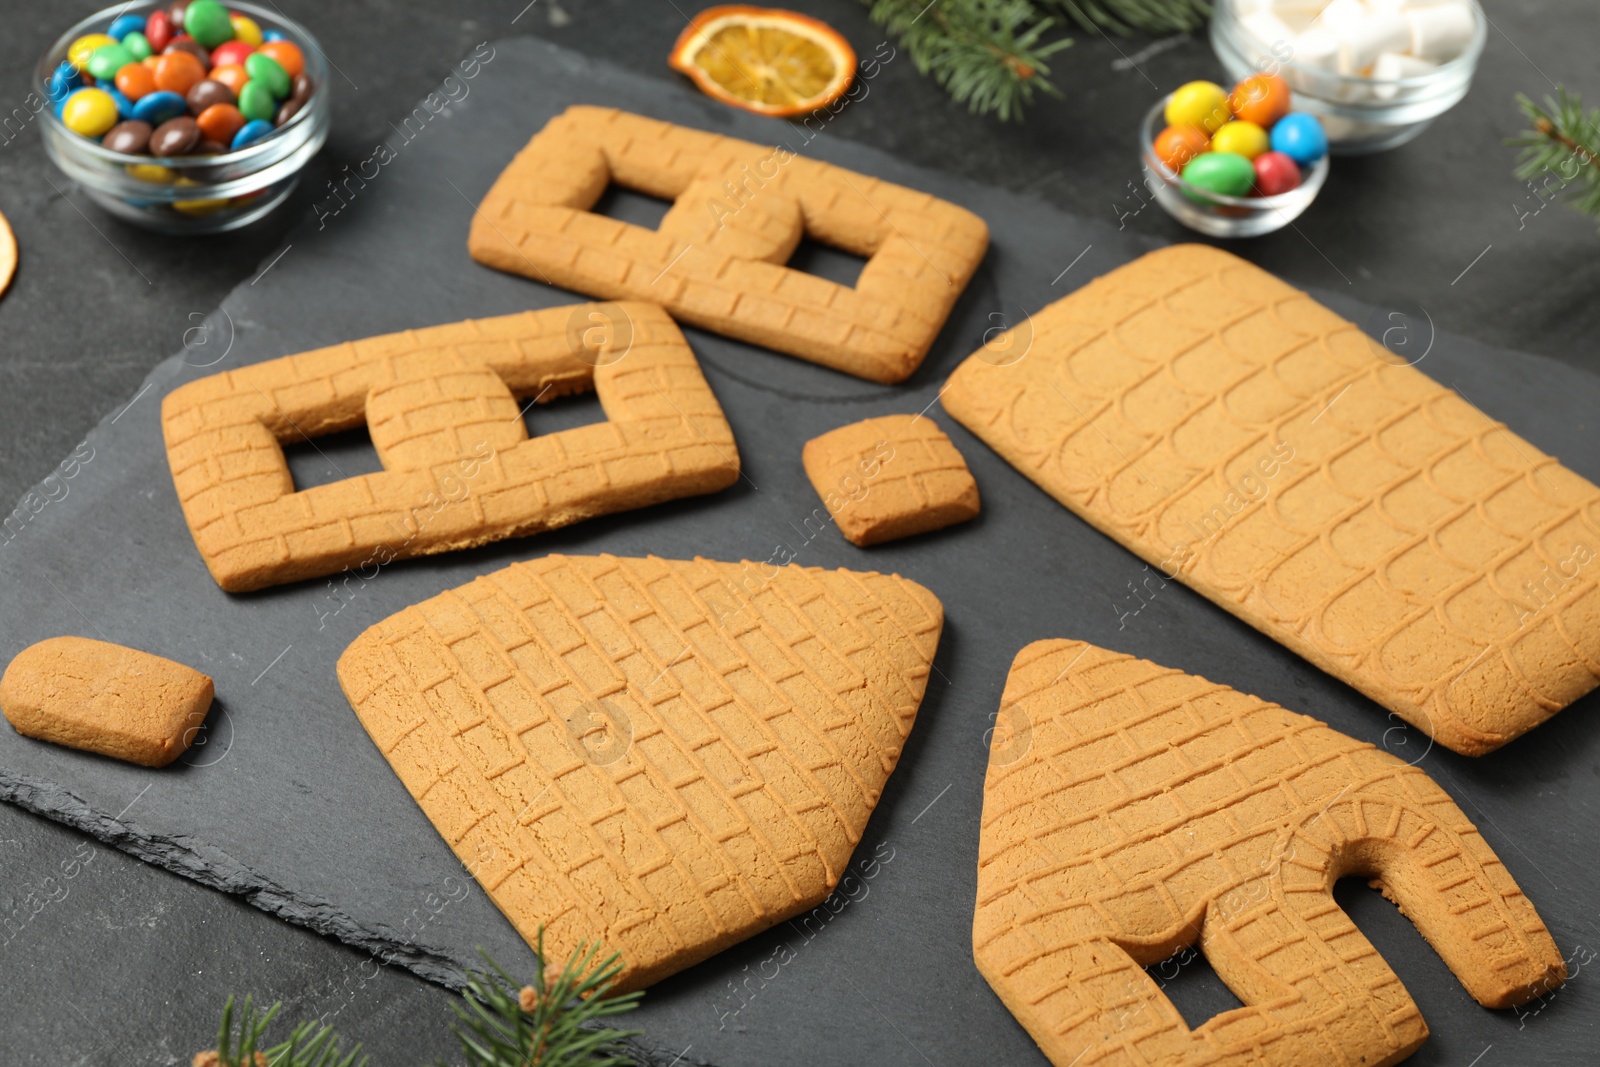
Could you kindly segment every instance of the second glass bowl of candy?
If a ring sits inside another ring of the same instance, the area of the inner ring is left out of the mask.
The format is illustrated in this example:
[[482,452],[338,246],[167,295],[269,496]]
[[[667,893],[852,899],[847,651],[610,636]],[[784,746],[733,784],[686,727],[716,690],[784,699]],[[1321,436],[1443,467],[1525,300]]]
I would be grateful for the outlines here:
[[329,124],[328,67],[319,45],[307,30],[280,14],[248,3],[189,2],[124,4],[89,17],[64,33],[40,62],[38,73],[46,105],[38,117],[50,159],[103,209],[147,228],[178,233],[216,232],[237,228],[262,217],[289,196],[303,167],[326,140]]
[[1166,211],[1189,228],[1215,237],[1248,237],[1269,233],[1289,224],[1310,206],[1325,181],[1329,167],[1327,140],[1316,117],[1293,109],[1290,91],[1282,80],[1269,75],[1255,75],[1240,82],[1230,92],[1211,82],[1190,82],[1160,101],[1147,113],[1140,129],[1145,186]]
[[1292,88],[1298,106],[1321,119],[1335,154],[1362,154],[1395,148],[1420,134],[1433,119],[1459,102],[1468,92],[1487,39],[1487,18],[1476,0],[1216,0],[1209,38],[1228,75],[1238,78],[1257,70],[1281,74]]

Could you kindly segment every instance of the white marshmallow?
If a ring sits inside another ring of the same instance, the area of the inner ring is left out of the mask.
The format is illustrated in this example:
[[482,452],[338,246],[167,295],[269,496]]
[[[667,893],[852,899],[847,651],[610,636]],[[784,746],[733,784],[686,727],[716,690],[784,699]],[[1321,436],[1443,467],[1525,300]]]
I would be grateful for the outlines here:
[[1281,18],[1269,11],[1257,11],[1240,19],[1240,26],[1247,34],[1269,51],[1280,42],[1292,42],[1297,35]]
[[1331,0],[1314,19],[1313,26],[1325,29],[1339,36],[1368,18],[1367,10],[1360,0]]
[[1301,66],[1333,72],[1337,69],[1340,50],[1339,40],[1335,35],[1319,25],[1314,25],[1293,39],[1291,61]]
[[1368,14],[1359,21],[1343,25],[1335,32],[1340,42],[1338,65],[1339,72],[1348,75],[1359,74],[1374,65],[1378,57],[1384,53],[1404,51],[1411,45],[1411,27],[1406,18],[1398,13],[1380,14]]
[[1373,93],[1379,99],[1388,100],[1394,98],[1402,92],[1402,88],[1392,83],[1400,79],[1415,77],[1437,69],[1437,64],[1427,60],[1404,54],[1389,52],[1378,57],[1373,66],[1372,76],[1374,80]]
[[1441,63],[1455,58],[1461,54],[1472,39],[1476,27],[1474,13],[1466,2],[1455,1],[1408,10],[1402,15],[1409,23],[1411,32],[1410,53],[1417,57]]

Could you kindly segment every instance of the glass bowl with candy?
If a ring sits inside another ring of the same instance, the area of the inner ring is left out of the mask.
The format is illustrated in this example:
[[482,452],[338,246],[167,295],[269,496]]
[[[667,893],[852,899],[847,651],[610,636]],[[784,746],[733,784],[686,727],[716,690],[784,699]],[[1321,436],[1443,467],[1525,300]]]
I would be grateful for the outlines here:
[[1217,0],[1210,30],[1212,45],[1230,76],[1241,77],[1256,71],[1279,74],[1288,82],[1300,107],[1321,119],[1334,154],[1361,154],[1394,148],[1419,135],[1434,118],[1460,101],[1468,91],[1487,38],[1487,20],[1477,0]]
[[1140,130],[1145,184],[1157,202],[1178,221],[1199,232],[1218,237],[1245,237],[1263,235],[1286,226],[1308,208],[1324,183],[1329,168],[1327,140],[1316,117],[1293,109],[1290,90],[1280,77],[1257,73],[1238,83],[1230,92],[1208,81],[1189,82],[1160,101],[1147,113]]
[[86,18],[63,34],[40,61],[36,72],[47,105],[39,116],[45,147],[52,161],[106,211],[147,228],[174,233],[209,233],[234,229],[261,218],[289,196],[304,166],[326,140],[330,120],[327,61],[312,35],[291,19],[249,3],[222,4],[212,0],[123,4]]

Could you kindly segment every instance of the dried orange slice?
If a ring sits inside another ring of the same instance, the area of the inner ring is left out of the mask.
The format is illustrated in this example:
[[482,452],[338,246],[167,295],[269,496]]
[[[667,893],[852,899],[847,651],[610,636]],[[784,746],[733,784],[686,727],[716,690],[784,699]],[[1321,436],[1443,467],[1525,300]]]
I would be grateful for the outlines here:
[[856,54],[844,36],[818,19],[790,11],[741,5],[712,6],[698,14],[678,38],[668,64],[693,79],[703,92],[725,103],[760,114],[779,117],[806,114],[833,102],[850,86],[856,67]]

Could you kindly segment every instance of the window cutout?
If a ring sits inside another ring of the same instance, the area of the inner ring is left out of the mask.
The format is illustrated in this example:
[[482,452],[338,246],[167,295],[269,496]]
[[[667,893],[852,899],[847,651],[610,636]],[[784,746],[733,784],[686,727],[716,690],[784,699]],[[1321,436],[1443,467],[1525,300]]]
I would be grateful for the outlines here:
[[353,429],[283,444],[282,449],[297,492],[350,478],[382,471],[383,466],[364,424]]
[[663,218],[672,205],[671,201],[658,198],[622,186],[613,181],[602,194],[591,210],[595,214],[601,215],[620,221],[654,230],[658,229]]
[[867,259],[822,243],[809,237],[803,237],[788,261],[787,266],[794,270],[818,276],[841,285],[854,288],[866,263]]
[[605,422],[606,415],[596,392],[588,390],[581,393],[565,396],[534,404],[531,397],[521,401],[523,417],[530,439],[584,426]]
[[1245,1006],[1217,974],[1198,947],[1192,946],[1181,950],[1164,961],[1145,968],[1147,974],[1177,1010],[1192,1031],[1219,1014]]

